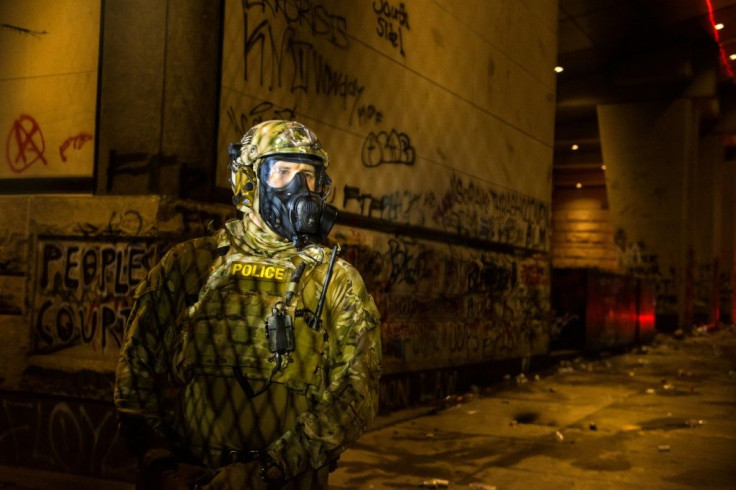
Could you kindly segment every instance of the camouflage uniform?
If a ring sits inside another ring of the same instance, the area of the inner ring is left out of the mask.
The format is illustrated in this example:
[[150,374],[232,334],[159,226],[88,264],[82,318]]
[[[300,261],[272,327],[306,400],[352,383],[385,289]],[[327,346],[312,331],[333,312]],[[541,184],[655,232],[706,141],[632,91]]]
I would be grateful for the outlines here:
[[[379,314],[356,269],[341,259],[336,260],[326,295],[320,331],[305,325],[303,310],[315,311],[325,278],[331,251],[315,244],[299,250],[246,214],[243,220],[233,220],[213,236],[184,242],[171,249],[138,287],[117,371],[115,402],[123,421],[129,420],[127,434],[143,465],[169,456],[227,474],[225,488],[248,488],[237,464],[249,462],[251,450],[280,465],[287,482],[277,488],[317,488],[326,486],[328,468],[344,449],[364,432],[378,410],[377,392],[381,366]],[[267,386],[274,363],[267,344],[265,323],[275,304],[283,299],[293,272],[301,262],[306,266],[288,311],[294,319],[295,349]]]

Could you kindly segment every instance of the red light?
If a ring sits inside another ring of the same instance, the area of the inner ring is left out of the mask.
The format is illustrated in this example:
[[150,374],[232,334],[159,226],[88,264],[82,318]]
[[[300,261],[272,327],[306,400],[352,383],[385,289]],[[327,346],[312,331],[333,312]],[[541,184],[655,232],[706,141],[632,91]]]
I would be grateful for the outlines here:
[[711,0],[706,0],[710,22],[714,36],[714,38],[717,43],[719,47],[720,61],[726,72],[729,77],[733,78],[734,74],[728,62],[724,49],[719,40],[719,36],[718,31],[715,27],[716,24],[714,16],[714,12]]

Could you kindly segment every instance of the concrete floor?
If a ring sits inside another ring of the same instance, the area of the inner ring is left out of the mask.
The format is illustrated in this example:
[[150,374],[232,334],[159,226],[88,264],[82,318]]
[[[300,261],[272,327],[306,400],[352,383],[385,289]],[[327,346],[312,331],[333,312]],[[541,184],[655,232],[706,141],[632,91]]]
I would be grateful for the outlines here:
[[[379,417],[373,428],[342,456],[338,470],[330,477],[331,489],[453,488],[510,490],[517,489],[621,489],[736,488],[736,330],[732,327],[679,339],[659,334],[654,344],[642,350],[595,359],[579,359],[562,362],[551,371],[521,376],[510,372],[508,382],[445,400],[439,407],[421,407]],[[92,489],[131,490],[131,485],[9,467],[0,467],[0,489]]]
[[731,328],[681,339],[661,336],[648,348],[592,361],[581,359],[559,365],[555,371],[518,379],[513,372],[507,384],[446,401],[446,408],[400,419],[401,413],[379,419],[377,426],[344,455],[330,482],[333,489],[442,487],[504,490],[550,488],[610,489],[721,488],[736,489],[736,330]]

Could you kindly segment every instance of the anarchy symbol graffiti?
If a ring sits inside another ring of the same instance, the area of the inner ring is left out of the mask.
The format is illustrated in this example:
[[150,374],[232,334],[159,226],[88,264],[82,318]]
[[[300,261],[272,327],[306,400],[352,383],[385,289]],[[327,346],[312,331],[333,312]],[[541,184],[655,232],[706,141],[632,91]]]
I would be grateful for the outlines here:
[[30,116],[22,114],[14,123],[8,136],[6,144],[6,154],[8,163],[12,171],[18,173],[22,172],[35,163],[40,161],[47,166],[47,162],[44,156],[45,144],[42,132],[37,122]]

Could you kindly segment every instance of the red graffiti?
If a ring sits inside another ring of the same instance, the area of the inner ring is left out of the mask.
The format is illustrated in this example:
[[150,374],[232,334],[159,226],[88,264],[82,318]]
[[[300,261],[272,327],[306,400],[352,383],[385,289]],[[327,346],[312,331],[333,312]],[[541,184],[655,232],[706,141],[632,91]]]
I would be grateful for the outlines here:
[[67,138],[61,146],[60,144],[59,150],[62,161],[67,161],[65,153],[69,146],[71,146],[75,149],[81,149],[85,142],[93,139],[93,136],[91,134],[80,132],[78,135]]
[[31,116],[25,115],[21,115],[14,123],[7,139],[6,152],[7,160],[11,170],[17,173],[21,173],[37,161],[41,161],[44,165],[48,165],[44,156],[45,145],[43,135],[37,122]]

